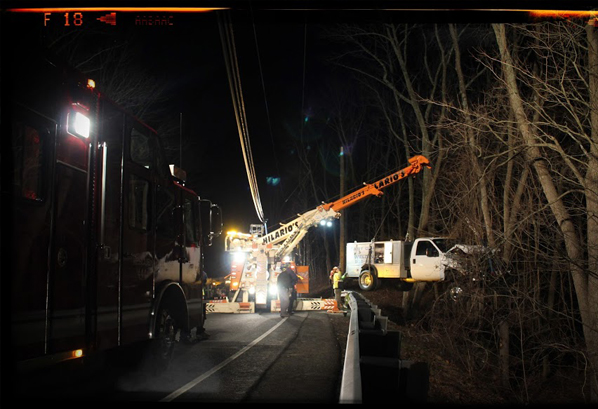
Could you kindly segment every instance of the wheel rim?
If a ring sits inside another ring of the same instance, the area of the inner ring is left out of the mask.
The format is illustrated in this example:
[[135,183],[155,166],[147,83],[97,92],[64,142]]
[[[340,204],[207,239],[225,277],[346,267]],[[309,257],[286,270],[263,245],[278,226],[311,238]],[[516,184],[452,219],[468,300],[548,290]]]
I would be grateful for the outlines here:
[[367,288],[371,287],[373,280],[371,273],[367,272],[362,274],[360,280],[362,287],[366,287]]

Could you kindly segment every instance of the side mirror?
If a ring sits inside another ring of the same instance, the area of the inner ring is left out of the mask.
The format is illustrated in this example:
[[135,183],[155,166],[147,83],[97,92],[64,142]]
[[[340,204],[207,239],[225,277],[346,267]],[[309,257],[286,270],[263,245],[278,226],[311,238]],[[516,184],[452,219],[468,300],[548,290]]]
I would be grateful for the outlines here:
[[211,226],[211,230],[210,234],[211,234],[213,238],[218,237],[222,234],[223,222],[222,215],[222,211],[219,205],[213,204],[211,206],[211,218],[210,222]]
[[222,212],[220,206],[215,204],[208,200],[200,199],[200,211],[201,219],[202,237],[204,241],[208,246],[212,246],[212,240],[221,235],[223,226],[222,219]]

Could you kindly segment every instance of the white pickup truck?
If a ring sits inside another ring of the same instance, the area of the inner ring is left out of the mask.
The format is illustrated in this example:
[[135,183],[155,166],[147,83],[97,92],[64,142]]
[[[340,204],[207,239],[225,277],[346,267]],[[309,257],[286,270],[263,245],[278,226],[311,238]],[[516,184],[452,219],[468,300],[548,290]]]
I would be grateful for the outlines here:
[[347,278],[357,278],[361,290],[371,290],[377,287],[380,279],[399,279],[400,287],[405,291],[411,290],[414,282],[436,282],[445,280],[445,271],[448,267],[465,273],[463,266],[458,259],[460,254],[470,254],[482,249],[484,246],[474,246],[455,244],[448,238],[419,238],[414,241],[381,241],[348,243],[346,251],[346,264]]

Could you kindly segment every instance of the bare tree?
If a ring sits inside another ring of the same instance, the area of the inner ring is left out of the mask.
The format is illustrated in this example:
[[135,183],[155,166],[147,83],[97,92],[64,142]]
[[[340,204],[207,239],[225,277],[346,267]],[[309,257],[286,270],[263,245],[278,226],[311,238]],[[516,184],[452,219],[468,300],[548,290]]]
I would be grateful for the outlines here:
[[[347,46],[338,61],[358,78],[363,87],[363,103],[376,108],[368,119],[370,141],[368,158],[395,161],[378,148],[383,144],[408,153],[427,146],[435,168],[432,196],[421,195],[414,204],[423,206],[427,214],[420,213],[420,232],[445,231],[477,243],[486,238],[494,249],[491,257],[472,270],[477,274],[455,276],[443,284],[434,286],[434,295],[420,293],[432,306],[423,321],[437,332],[472,376],[487,368],[500,377],[502,386],[524,403],[538,397],[542,381],[559,376],[559,363],[574,362],[569,369],[586,373],[585,362],[591,363],[589,372],[593,393],[596,389],[597,318],[596,281],[598,253],[598,164],[597,160],[598,110],[598,38],[594,26],[573,23],[516,25],[507,32],[502,24],[479,27],[434,26],[420,27],[381,25],[377,27],[344,27],[336,36]],[[466,290],[462,301],[456,301],[447,290],[456,285]],[[578,348],[580,339],[575,327],[583,322],[585,349]],[[376,218],[384,220],[384,209],[375,206]],[[439,58],[432,58],[431,46]]]
[[[429,207],[442,160],[441,151],[437,150],[439,134],[430,133],[434,122],[442,120],[442,112],[437,112],[437,105],[426,102],[442,91],[446,65],[437,61],[432,62],[430,44],[434,44],[437,39],[429,40],[425,30],[417,26],[382,24],[378,26],[344,26],[330,37],[347,45],[348,51],[338,57],[336,63],[355,73],[376,95],[382,115],[386,120],[387,129],[391,135],[404,142],[404,148],[407,158],[418,152],[431,159],[436,165],[431,173],[426,171],[422,177],[422,186],[419,212],[418,235],[428,233]],[[425,68],[417,73],[414,67]],[[413,48],[419,48],[419,52],[413,53]],[[409,59],[415,55],[420,57],[416,59]],[[446,58],[448,53],[441,53]]]
[[83,73],[88,75],[96,81],[99,90],[107,95],[118,104],[124,107],[139,118],[147,121],[152,120],[163,113],[160,109],[159,103],[163,101],[166,82],[164,78],[157,78],[149,73],[148,68],[143,66],[142,52],[139,48],[142,42],[135,40],[135,35],[131,33],[124,35],[120,32],[112,32],[108,29],[99,28],[82,30],[70,30],[63,27],[55,29],[42,38],[42,44],[53,53],[59,56],[71,65]]
[[[532,27],[513,27],[517,32],[529,39],[529,47],[525,56],[531,60],[524,62],[515,58],[505,25],[493,25],[500,52],[502,75],[518,130],[525,145],[524,155],[536,174],[546,201],[562,235],[578,302],[590,369],[590,383],[593,401],[598,399],[596,372],[598,368],[598,293],[596,240],[598,236],[596,198],[598,190],[597,177],[597,112],[598,94],[596,79],[598,64],[598,52],[595,27],[591,26],[584,27],[574,23],[560,24],[543,23]],[[582,219],[576,215],[586,210],[586,257],[581,239],[584,229],[579,229]],[[538,71],[529,68],[531,62],[542,65]],[[533,123],[531,119],[536,112],[540,121]],[[538,94],[543,103],[534,103]]]

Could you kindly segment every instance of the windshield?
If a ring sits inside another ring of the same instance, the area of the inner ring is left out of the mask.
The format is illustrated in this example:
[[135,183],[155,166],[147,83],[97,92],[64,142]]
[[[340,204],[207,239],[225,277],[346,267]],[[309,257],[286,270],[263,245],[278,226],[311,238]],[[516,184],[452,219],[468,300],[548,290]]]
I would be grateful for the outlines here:
[[432,240],[441,252],[445,253],[455,245],[454,241],[449,239],[443,239],[445,238],[441,239],[434,239]]

